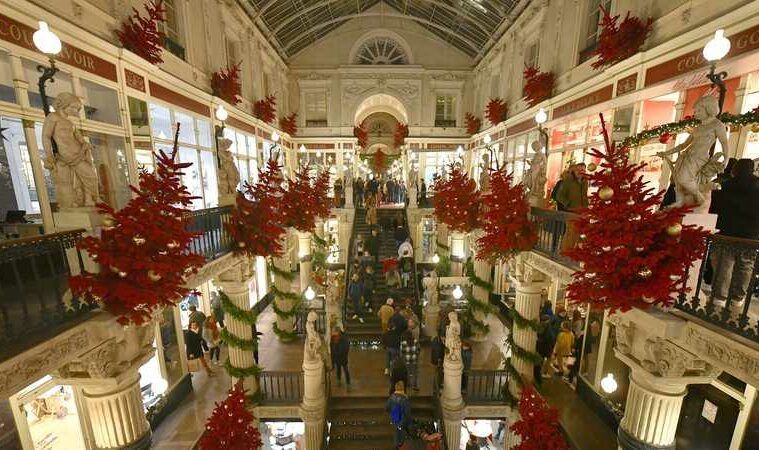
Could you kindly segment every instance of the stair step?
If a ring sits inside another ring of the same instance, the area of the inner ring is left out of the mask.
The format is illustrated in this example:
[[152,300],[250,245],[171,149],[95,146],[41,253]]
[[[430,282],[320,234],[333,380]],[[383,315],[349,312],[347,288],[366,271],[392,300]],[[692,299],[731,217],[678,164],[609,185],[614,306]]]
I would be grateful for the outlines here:
[[330,450],[386,450],[392,447],[392,437],[389,439],[376,439],[356,441],[332,441],[330,438],[329,447]]

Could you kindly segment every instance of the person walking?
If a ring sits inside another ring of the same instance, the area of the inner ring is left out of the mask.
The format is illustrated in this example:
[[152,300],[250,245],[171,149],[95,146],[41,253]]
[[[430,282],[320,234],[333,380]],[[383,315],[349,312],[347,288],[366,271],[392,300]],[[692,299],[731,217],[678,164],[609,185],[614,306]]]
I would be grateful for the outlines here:
[[376,227],[372,227],[370,235],[366,242],[366,248],[369,252],[369,254],[373,257],[375,262],[378,261],[379,255],[379,241],[378,230]]
[[224,328],[224,312],[222,307],[221,302],[220,294],[216,291],[211,291],[211,309],[216,321],[220,327]]
[[393,300],[392,298],[388,298],[385,303],[379,309],[377,313],[381,323],[381,328],[383,333],[386,333],[388,331],[390,318],[394,315]]
[[424,179],[421,183],[419,190],[419,196],[418,203],[420,207],[426,207],[427,199],[427,187],[425,182]]
[[561,325],[561,330],[557,338],[553,353],[553,359],[554,369],[560,372],[562,376],[568,375],[567,364],[567,358],[571,357],[574,347],[574,336],[570,328],[570,321],[564,321]]
[[[564,206],[567,211],[575,211],[588,206],[588,183],[585,171],[585,163],[579,163],[571,166],[557,193],[557,202]],[[572,249],[576,244],[578,239],[578,235],[574,221],[567,221],[567,229],[561,244],[561,251]]]
[[403,314],[403,308],[399,305],[394,305],[394,313],[389,322],[391,330],[395,330],[399,335],[406,331],[408,324],[408,320]]
[[215,359],[215,364],[220,365],[220,346],[222,342],[219,326],[215,318],[215,313],[212,313],[206,320],[205,325],[203,328],[203,336],[208,346],[209,362],[213,364]]
[[432,364],[435,369],[435,375],[437,378],[438,386],[442,386],[443,376],[443,362],[445,355],[445,348],[442,337],[436,334],[431,340],[431,347],[430,351],[431,361]]
[[184,331],[184,337],[188,362],[188,364],[192,365],[196,364],[195,361],[203,367],[208,376],[214,376],[215,374],[209,366],[204,356],[204,350],[208,352],[208,347],[206,342],[201,335],[200,325],[196,322],[189,322],[189,328]]
[[362,283],[363,285],[363,295],[364,305],[367,309],[370,314],[373,310],[373,299],[375,291],[375,286],[376,284],[373,265],[370,264],[366,266],[364,271]]
[[419,391],[418,382],[418,360],[420,352],[420,346],[418,338],[415,338],[411,330],[407,330],[403,335],[400,349],[401,353],[401,357],[405,362],[408,372],[408,376],[409,382],[408,387],[415,391]]
[[468,385],[468,376],[472,366],[473,356],[473,350],[470,341],[462,341],[461,346],[461,355],[463,367],[462,380],[462,392],[466,392]]
[[388,399],[386,405],[386,410],[390,416],[391,422],[394,428],[394,450],[399,450],[406,440],[408,426],[412,421],[412,414],[410,402],[405,391],[405,386],[401,381],[394,385],[394,390]]
[[203,312],[199,311],[195,305],[190,305],[189,308],[190,314],[188,319],[190,323],[196,323],[201,332],[207,317]]
[[332,331],[330,346],[330,349],[333,369],[334,367],[336,371],[336,377],[338,385],[341,384],[341,373],[344,373],[347,386],[351,386],[350,374],[348,370],[348,357],[350,346],[350,341],[344,334],[342,328],[338,327]]
[[363,207],[364,201],[364,183],[362,178],[358,178],[354,184],[354,194],[356,202],[356,207],[359,208]]
[[385,375],[389,375],[392,368],[400,353],[400,334],[394,331],[392,327],[383,335],[383,343],[386,349],[386,365],[384,373]]
[[537,333],[536,350],[539,355],[543,358],[543,362],[540,366],[535,365],[534,374],[534,378],[538,383],[541,378],[551,376],[546,372],[550,366],[550,361],[553,349],[553,344],[551,338],[550,318],[547,314],[542,314],[540,320]]
[[361,304],[363,293],[363,286],[359,277],[359,273],[353,272],[348,288],[348,295],[352,301],[353,309],[353,314],[352,319],[357,320],[362,323],[365,323],[362,317],[363,313]]
[[[385,276],[386,278],[386,284],[388,288],[391,292],[396,290],[400,287],[401,283],[401,277],[399,272],[397,263],[390,267]],[[394,260],[391,261],[395,262]]]
[[[393,393],[393,387],[399,382],[403,383],[404,387],[409,386],[409,373],[408,368],[403,358],[399,356],[393,363],[390,375],[390,386],[389,393]],[[406,389],[407,394],[409,389]]]

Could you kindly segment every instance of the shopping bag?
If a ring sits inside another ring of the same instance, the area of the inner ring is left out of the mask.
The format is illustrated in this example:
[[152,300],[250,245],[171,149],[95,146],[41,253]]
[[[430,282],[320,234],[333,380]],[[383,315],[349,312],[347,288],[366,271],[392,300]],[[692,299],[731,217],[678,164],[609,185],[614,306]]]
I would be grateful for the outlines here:
[[188,368],[189,372],[197,372],[201,370],[201,365],[200,360],[199,358],[195,358],[193,359],[188,359],[187,364],[188,362]]

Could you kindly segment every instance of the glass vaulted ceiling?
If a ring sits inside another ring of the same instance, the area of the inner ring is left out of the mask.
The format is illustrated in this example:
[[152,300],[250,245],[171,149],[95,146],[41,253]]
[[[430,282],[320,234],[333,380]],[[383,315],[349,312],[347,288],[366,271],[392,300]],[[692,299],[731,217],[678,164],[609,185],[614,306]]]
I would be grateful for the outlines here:
[[[243,0],[251,16],[255,18],[269,40],[286,60],[351,19],[362,16],[400,17],[420,25],[473,58],[478,59],[487,51],[497,38],[494,34],[503,30],[502,25],[514,17],[513,10],[525,0]],[[371,9],[379,4],[379,8]]]

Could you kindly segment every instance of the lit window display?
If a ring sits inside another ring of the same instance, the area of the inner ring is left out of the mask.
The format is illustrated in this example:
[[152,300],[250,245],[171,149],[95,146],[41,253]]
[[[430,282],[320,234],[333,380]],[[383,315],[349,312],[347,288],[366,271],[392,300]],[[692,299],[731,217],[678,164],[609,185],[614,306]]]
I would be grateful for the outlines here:
[[[160,362],[159,356],[157,353],[139,368],[140,378],[140,387],[143,401],[143,405],[146,410],[157,403],[168,388],[168,381],[163,377]],[[156,347],[156,342],[154,341],[153,346]]]
[[5,139],[0,140],[0,202],[0,216],[5,218],[5,213],[10,210],[23,210],[30,214],[39,214],[40,206],[34,181],[30,159],[21,120],[4,117],[0,117],[0,127],[5,129],[4,134]]
[[443,151],[439,152],[426,152],[420,153],[420,158],[424,168],[424,181],[426,184],[428,192],[432,192],[432,186],[436,175],[441,175],[446,169],[447,165],[455,160],[455,151]]
[[461,433],[460,450],[467,450],[474,448],[485,450],[505,450],[505,441],[508,431],[505,420],[486,418],[481,419],[468,419],[462,421]]
[[22,417],[16,416],[17,426],[27,429],[20,431],[22,442],[28,441],[24,447],[49,450],[65,450],[85,448],[84,439],[73,388],[67,385],[56,385],[49,375],[29,385],[17,395],[16,402],[26,420],[25,424],[17,422]]
[[259,429],[263,445],[261,450],[305,450],[305,427],[304,422],[260,422]]
[[178,382],[183,375],[177,330],[173,308],[167,308],[159,318],[160,338],[159,354],[163,360],[163,367],[165,371],[165,379],[171,387]]

